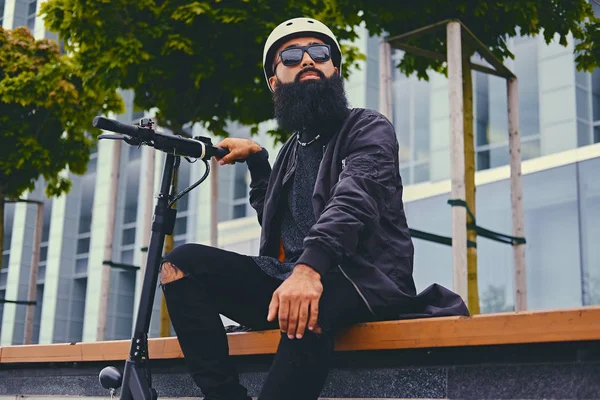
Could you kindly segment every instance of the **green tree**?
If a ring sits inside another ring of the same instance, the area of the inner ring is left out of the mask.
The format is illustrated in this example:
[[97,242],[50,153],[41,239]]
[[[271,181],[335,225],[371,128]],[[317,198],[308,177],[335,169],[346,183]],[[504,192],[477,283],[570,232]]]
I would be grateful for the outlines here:
[[18,199],[26,190],[33,190],[38,179],[43,178],[46,183],[46,193],[50,198],[69,191],[71,182],[59,172],[66,169],[75,174],[84,174],[94,140],[93,135],[97,134],[89,122],[100,112],[104,113],[110,111],[121,112],[123,105],[120,96],[112,89],[107,89],[91,81],[77,66],[70,57],[61,54],[57,42],[45,39],[35,40],[27,28],[18,28],[12,31],[0,28],[0,251],[1,255],[3,245],[4,207],[6,199]]
[[[344,16],[337,14],[333,2],[317,0],[302,1],[250,0],[223,1],[151,0],[130,1],[120,0],[109,1],[49,0],[42,5],[41,12],[50,30],[57,32],[65,40],[66,48],[73,52],[82,68],[116,87],[135,90],[135,105],[146,110],[157,107],[160,124],[179,134],[187,123],[200,123],[216,135],[227,136],[226,125],[230,120],[253,126],[253,132],[257,131],[259,123],[273,118],[271,94],[265,83],[261,67],[263,46],[270,32],[282,21],[296,16],[310,15],[332,25],[339,39],[352,40],[358,37],[353,30],[347,30]],[[345,46],[346,60],[351,64],[360,56],[355,46]],[[348,22],[355,25],[361,22],[357,15]]]
[[[587,0],[555,0],[541,1],[533,0],[511,1],[463,0],[452,1],[432,0],[413,2],[365,0],[337,0],[337,6],[342,15],[353,15],[360,12],[369,32],[374,35],[387,34],[391,36],[409,32],[448,19],[457,19],[467,26],[482,43],[500,60],[514,57],[507,45],[507,39],[519,35],[542,35],[547,43],[558,37],[561,45],[567,45],[567,37],[570,32],[576,40],[575,57],[579,70],[591,71],[600,65],[600,22],[594,15],[592,7]],[[469,47],[463,42],[463,100],[464,120],[466,201],[474,216],[476,212],[475,181],[475,160],[473,126],[473,91],[470,66],[467,62],[475,53],[475,49]],[[397,66],[406,75],[416,74],[419,78],[427,79],[430,71],[446,73],[446,66],[443,61],[420,57],[413,54],[406,54]],[[472,314],[479,313],[479,296],[477,282],[477,248],[467,248],[468,284],[468,305]],[[436,33],[426,34],[415,39],[409,44],[441,54],[446,54],[446,41],[445,28]],[[468,229],[466,238],[474,243],[478,237],[474,229]],[[468,216],[468,223],[473,222]]]

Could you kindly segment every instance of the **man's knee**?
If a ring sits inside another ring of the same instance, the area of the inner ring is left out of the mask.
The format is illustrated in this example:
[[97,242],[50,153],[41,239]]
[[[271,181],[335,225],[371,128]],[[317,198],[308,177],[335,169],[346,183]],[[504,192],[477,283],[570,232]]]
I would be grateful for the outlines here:
[[169,261],[164,261],[161,267],[160,276],[161,274],[160,280],[162,285],[165,285],[169,283],[185,277],[185,275],[182,271]]

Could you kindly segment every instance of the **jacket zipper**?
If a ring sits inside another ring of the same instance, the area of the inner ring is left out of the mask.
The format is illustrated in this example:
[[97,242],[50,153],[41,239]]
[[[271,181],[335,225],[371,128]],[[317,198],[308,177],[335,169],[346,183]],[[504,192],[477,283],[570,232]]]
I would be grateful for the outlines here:
[[370,305],[358,287],[349,277],[344,271],[341,266],[341,265],[338,264],[338,267],[342,273],[354,287],[358,293],[365,303],[369,310],[374,316],[375,314]]
[[[349,277],[338,263],[338,267],[342,273],[349,282],[353,285],[357,292],[364,302],[372,314],[375,315],[370,305],[367,300],[358,287]],[[346,160],[344,158],[342,161],[342,169],[346,168],[345,167]],[[326,145],[323,145],[322,149],[323,151],[323,156],[325,153],[326,149]]]

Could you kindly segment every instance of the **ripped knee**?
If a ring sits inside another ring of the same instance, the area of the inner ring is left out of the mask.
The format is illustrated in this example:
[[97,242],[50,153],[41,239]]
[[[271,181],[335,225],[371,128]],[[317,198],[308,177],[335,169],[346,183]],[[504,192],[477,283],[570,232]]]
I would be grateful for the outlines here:
[[160,274],[160,281],[161,285],[165,285],[169,283],[180,279],[186,276],[177,266],[168,261],[162,263]]

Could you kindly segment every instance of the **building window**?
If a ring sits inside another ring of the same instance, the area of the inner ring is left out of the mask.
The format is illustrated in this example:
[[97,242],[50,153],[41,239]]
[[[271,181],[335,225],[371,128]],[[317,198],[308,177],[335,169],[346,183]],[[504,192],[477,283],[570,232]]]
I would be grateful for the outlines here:
[[[476,72],[474,80],[474,118],[476,142],[476,170],[482,170],[507,165],[511,159],[508,148],[509,136],[508,128],[506,83],[505,79]],[[515,55],[515,59],[513,69],[519,80],[519,122],[521,141],[522,160],[539,157],[541,153],[539,111],[539,101],[537,43],[536,38],[521,37],[514,41],[512,50]]]
[[247,177],[247,167],[243,163],[238,163],[226,169],[224,168],[219,170],[219,191],[218,222],[227,221],[233,219],[242,218],[247,216],[248,204],[249,189]]
[[72,342],[80,342],[82,339],[84,316],[86,299],[87,277],[77,277],[73,282],[71,290],[70,307],[70,311],[68,319],[69,323],[69,327],[67,335],[67,341]]
[[593,106],[593,100],[591,74],[583,71],[578,71],[576,64],[574,64],[575,72],[576,107],[577,127],[577,143],[578,147],[585,146],[593,142],[593,115],[594,111]]
[[475,87],[473,89],[474,93],[473,106],[475,130],[474,134],[475,136],[475,145],[479,147],[485,145],[489,142],[488,138],[489,118],[489,85],[488,76],[485,74],[476,72],[473,81]]
[[[115,246],[118,251],[118,262],[130,266],[136,265],[135,260],[135,254],[140,251],[140,247],[148,245],[146,244],[136,243],[138,200],[140,182],[141,154],[141,149],[133,146],[125,146],[122,153],[126,157],[124,167],[124,191],[119,191],[119,197],[124,196],[123,207],[123,212],[115,228]],[[109,340],[124,339],[130,336],[134,313],[134,297],[137,273],[134,269],[112,270],[111,297],[108,308],[106,335]]]
[[0,26],[2,26],[4,14],[5,6],[5,0],[0,0]]
[[34,316],[33,329],[32,344],[38,344],[39,342],[41,319],[42,305],[44,294],[44,284],[38,284],[36,290],[36,306]]
[[0,269],[0,289],[5,289],[6,285],[9,263],[10,250],[12,239],[12,232],[14,219],[15,207],[15,203],[5,203],[4,218],[4,235],[2,256],[1,260]]
[[80,182],[81,197],[75,249],[75,263],[72,277],[73,279],[65,289],[69,291],[65,306],[62,310],[57,306],[57,312],[56,321],[57,325],[54,336],[54,340],[62,341],[77,342],[82,340],[83,326],[86,297],[88,267],[91,233],[91,228],[96,179],[97,175],[97,152],[91,154],[87,169]]
[[600,304],[600,264],[600,248],[597,244],[597,239],[600,234],[600,227],[596,222],[600,217],[600,180],[597,179],[597,172],[600,167],[600,158],[595,158],[579,163],[578,168],[579,218],[581,241],[580,245],[582,266],[581,270],[582,280],[582,291],[583,305],[596,305]]
[[43,305],[43,297],[47,260],[48,248],[50,233],[50,226],[52,211],[52,207],[53,203],[51,199],[45,198],[44,201],[44,210],[42,232],[40,248],[38,271],[37,281],[36,302],[34,318],[34,330],[32,339],[33,343],[39,343],[39,338],[41,319],[41,313]]
[[[2,321],[3,313],[4,303],[0,303],[0,321]],[[0,299],[4,299],[5,297],[5,290],[0,290]]]
[[410,165],[412,158],[411,126],[410,122],[411,118],[411,99],[412,95],[411,90],[411,82],[407,80],[399,80],[393,82],[392,109],[392,121],[394,125],[399,145],[399,159],[400,163]]
[[[186,242],[188,229],[189,201],[189,194],[187,194],[176,202],[177,214],[174,230],[174,248]],[[178,193],[190,186],[192,164],[182,159],[182,161],[179,167],[178,172],[177,193]]]
[[592,114],[593,122],[593,142],[596,143],[600,142],[600,69],[595,69],[591,75],[592,106],[593,110]]
[[34,33],[35,24],[36,16],[37,0],[31,0],[28,5],[27,24],[27,26],[32,34]]
[[400,74],[395,74],[396,80],[392,83],[393,93],[393,122],[399,145],[399,156],[401,175],[404,185],[430,181],[430,160],[432,135],[430,127],[431,90],[429,82],[419,80],[415,77],[408,78]]
[[82,277],[87,276],[87,270],[91,232],[91,227],[95,189],[97,161],[97,153],[92,154],[88,164],[88,168],[82,179],[81,188],[81,203],[79,225],[76,248],[75,265],[75,273],[76,277]]
[[[538,60],[538,43],[536,38],[530,38],[527,40],[514,45],[513,52],[515,56],[514,65],[514,71],[518,78],[519,116],[519,123],[520,135],[523,137],[536,136],[540,135],[539,109]],[[508,122],[507,113],[507,109],[505,109],[504,119]],[[503,91],[506,92],[506,82],[503,82]],[[508,129],[505,136],[508,137]]]

